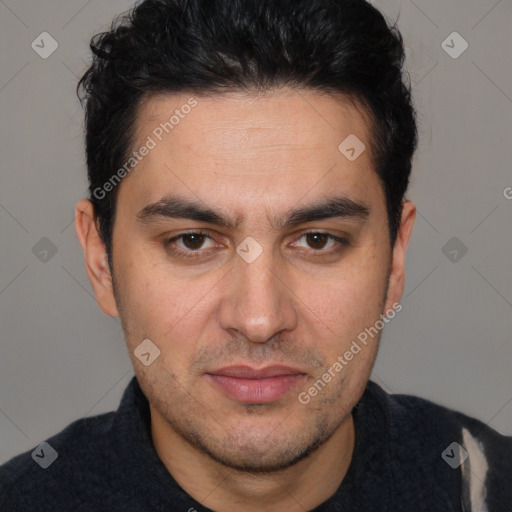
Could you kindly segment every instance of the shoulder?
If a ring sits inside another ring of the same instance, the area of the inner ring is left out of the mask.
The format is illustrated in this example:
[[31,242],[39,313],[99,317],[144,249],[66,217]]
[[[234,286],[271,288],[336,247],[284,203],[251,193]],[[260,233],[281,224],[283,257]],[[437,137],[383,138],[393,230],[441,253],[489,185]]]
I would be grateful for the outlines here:
[[435,432],[439,427],[446,428],[454,427],[458,428],[465,427],[486,438],[498,440],[507,444],[512,442],[512,437],[501,434],[480,420],[422,397],[406,394],[389,394],[373,381],[369,381],[365,394],[371,395],[380,406],[388,415],[393,427],[418,428],[424,430],[430,428]]
[[[38,509],[43,510],[51,510],[51,497],[58,497],[65,502],[67,492],[77,497],[91,491],[91,479],[96,475],[104,474],[104,471],[95,471],[95,468],[104,468],[111,456],[108,446],[109,442],[108,435],[115,412],[111,412],[93,417],[83,418],[73,422],[60,432],[24,453],[16,456],[0,466],[0,510]],[[83,471],[84,467],[88,468],[87,472]]]
[[481,420],[421,397],[404,394],[387,394],[383,391],[397,429],[398,425],[407,426],[424,432],[428,430],[433,433],[441,434],[446,431],[450,433],[454,431],[460,432],[460,438],[464,441],[463,431],[467,431],[466,438],[473,437],[491,448],[499,446],[506,450],[512,449],[512,436],[507,436],[500,433]]
[[482,421],[424,398],[403,394],[388,394],[374,382],[370,381],[368,391],[380,405],[385,416],[388,426],[390,454],[396,477],[410,477],[414,474],[423,481],[437,481],[440,487],[450,478],[456,475],[462,501],[468,510],[490,510],[512,510],[512,492],[510,484],[512,480],[512,436],[503,435]]

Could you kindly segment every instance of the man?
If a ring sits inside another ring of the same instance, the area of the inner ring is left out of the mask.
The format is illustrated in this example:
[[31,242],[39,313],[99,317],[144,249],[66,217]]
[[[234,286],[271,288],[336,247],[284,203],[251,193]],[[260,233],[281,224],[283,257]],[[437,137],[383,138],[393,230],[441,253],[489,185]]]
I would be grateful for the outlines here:
[[504,437],[480,421],[416,397],[386,394],[370,377],[383,327],[401,310],[406,250],[415,218],[415,207],[405,196],[417,141],[415,114],[402,75],[404,56],[401,34],[364,0],[146,0],[91,42],[95,60],[79,84],[87,104],[86,142],[90,198],[77,204],[75,226],[98,305],[109,316],[120,316],[135,374],[116,412],[79,420],[34,449],[11,460],[0,469],[0,510],[150,511],[512,511],[512,438]]

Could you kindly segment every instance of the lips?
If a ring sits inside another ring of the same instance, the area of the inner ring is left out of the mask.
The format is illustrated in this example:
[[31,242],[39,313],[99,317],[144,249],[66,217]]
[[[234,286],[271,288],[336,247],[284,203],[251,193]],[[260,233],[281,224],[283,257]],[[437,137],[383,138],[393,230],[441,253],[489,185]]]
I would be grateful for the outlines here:
[[268,404],[277,401],[301,383],[308,376],[303,372],[297,369],[285,366],[271,366],[259,369],[243,366],[232,366],[206,373],[208,377],[216,387],[228,397],[239,402],[257,404]]

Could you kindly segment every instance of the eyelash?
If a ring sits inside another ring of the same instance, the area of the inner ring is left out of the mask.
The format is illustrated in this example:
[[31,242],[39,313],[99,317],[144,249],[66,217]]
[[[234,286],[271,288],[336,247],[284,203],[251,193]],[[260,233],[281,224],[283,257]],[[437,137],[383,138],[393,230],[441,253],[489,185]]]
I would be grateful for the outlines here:
[[[184,233],[163,241],[164,246],[165,248],[178,256],[191,259],[201,257],[204,250],[191,251],[189,250],[178,249],[174,246],[174,242],[185,237],[194,235],[204,236],[212,240],[212,237],[207,233],[198,229],[198,231]],[[312,231],[301,234],[299,240],[305,236],[314,234],[319,235],[327,235],[328,239],[337,242],[339,247],[337,249],[325,251],[321,250],[313,250],[312,256],[315,258],[324,257],[327,255],[333,255],[340,252],[351,245],[347,239],[338,237],[327,232]]]

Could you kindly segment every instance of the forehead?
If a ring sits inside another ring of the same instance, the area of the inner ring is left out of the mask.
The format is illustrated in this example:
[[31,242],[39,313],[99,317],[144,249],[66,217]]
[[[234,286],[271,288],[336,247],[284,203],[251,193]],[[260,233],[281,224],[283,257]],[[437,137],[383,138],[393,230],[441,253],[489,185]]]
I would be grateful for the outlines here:
[[[319,91],[286,89],[266,93],[234,92],[204,96],[183,93],[152,96],[144,101],[139,109],[136,125],[136,132],[139,139],[158,128],[159,124],[171,121],[172,126],[166,128],[172,133],[174,142],[190,142],[190,132],[183,125],[193,125],[195,141],[204,143],[206,149],[225,149],[237,152],[242,150],[259,149],[259,143],[269,149],[288,146],[292,149],[308,148],[334,144],[336,148],[344,135],[355,134],[366,141],[370,141],[370,123],[366,112],[360,103],[342,95],[328,95]],[[172,144],[170,133],[165,132],[161,135]],[[197,102],[197,106],[189,108],[190,102]],[[274,145],[269,145],[269,137],[273,138]]]
[[[312,201],[338,189],[361,199],[373,192],[374,199],[383,198],[379,180],[373,169],[370,122],[363,108],[340,96],[335,97],[312,91],[285,90],[277,92],[262,94],[233,93],[210,96],[187,94],[160,95],[149,99],[142,104],[137,117],[136,136],[133,149],[137,149],[151,141],[152,148],[131,173],[123,181],[119,195],[127,195],[139,205],[156,201],[165,194],[180,192],[192,199],[211,199],[213,190],[216,205],[239,202],[242,207],[245,200],[258,194],[268,204],[273,201],[279,202],[288,197],[295,203],[308,193]],[[354,135],[367,147],[355,161],[350,161],[339,149],[341,142],[353,139]]]

